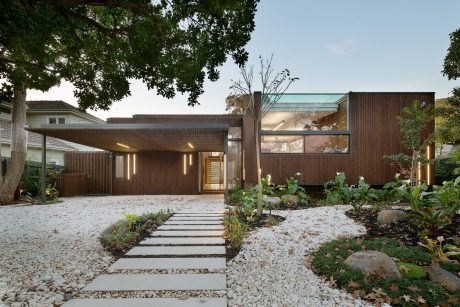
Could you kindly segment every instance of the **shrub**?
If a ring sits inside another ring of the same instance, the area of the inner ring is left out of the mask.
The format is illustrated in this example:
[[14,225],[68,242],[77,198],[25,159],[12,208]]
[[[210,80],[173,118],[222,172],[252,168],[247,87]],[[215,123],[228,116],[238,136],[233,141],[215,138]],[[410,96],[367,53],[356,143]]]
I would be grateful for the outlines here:
[[[313,255],[312,264],[314,270],[321,275],[325,275],[331,280],[335,282],[338,287],[343,288],[361,297],[379,304],[387,302],[393,305],[406,306],[418,306],[424,301],[431,306],[446,304],[448,299],[447,293],[437,285],[427,280],[414,280],[403,277],[399,279],[383,279],[377,274],[364,274],[357,270],[349,267],[343,261],[353,253],[362,250],[375,250],[387,253],[391,257],[395,257],[405,262],[413,263],[412,259],[419,263],[424,263],[430,260],[430,256],[425,254],[417,248],[408,248],[399,246],[398,241],[386,238],[380,238],[377,240],[369,240],[365,241],[356,239],[336,240],[325,244]],[[404,251],[405,248],[410,251]]]
[[344,172],[338,172],[333,180],[328,181],[324,185],[326,196],[326,202],[330,204],[349,204],[352,198],[352,194],[348,185],[346,182],[346,178]]
[[243,244],[245,234],[249,231],[249,227],[243,220],[239,218],[237,214],[227,214],[224,220],[224,224],[226,229],[226,236],[229,241],[232,248],[236,250],[240,249]]
[[156,213],[146,213],[140,216],[133,214],[125,214],[125,219],[116,222],[105,229],[102,234],[100,239],[102,244],[113,254],[117,256],[125,252],[133,246],[138,243],[140,239],[158,227],[172,215],[172,211],[168,210],[161,210]]
[[286,185],[281,185],[277,186],[277,188],[281,193],[282,194],[293,195],[297,196],[298,201],[300,204],[304,204],[308,202],[309,198],[307,194],[305,193],[305,189],[301,186],[299,185],[298,180],[294,177],[301,176],[301,172],[296,172],[293,177],[286,179]]

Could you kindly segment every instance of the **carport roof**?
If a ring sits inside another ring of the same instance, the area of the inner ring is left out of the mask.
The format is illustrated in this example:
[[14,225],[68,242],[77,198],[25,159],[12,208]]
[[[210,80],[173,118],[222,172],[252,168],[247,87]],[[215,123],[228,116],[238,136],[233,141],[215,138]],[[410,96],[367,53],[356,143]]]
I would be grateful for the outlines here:
[[189,124],[178,123],[174,124],[67,124],[59,125],[55,124],[49,125],[49,124],[25,128],[29,131],[76,143],[113,152],[167,151],[191,152],[194,151],[224,151],[224,143],[228,129],[228,124],[222,123],[191,123]]

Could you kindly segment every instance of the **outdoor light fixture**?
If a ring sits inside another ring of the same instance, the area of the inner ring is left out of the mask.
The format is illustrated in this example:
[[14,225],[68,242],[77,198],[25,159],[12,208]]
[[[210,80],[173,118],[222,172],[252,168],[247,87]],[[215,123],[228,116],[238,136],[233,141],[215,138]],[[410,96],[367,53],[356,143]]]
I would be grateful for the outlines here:
[[275,131],[279,129],[279,128],[285,124],[285,121],[281,121],[274,129],[273,127],[273,131]]
[[427,185],[430,185],[431,183],[431,165],[430,161],[431,157],[431,149],[429,145],[428,145],[426,149],[426,157],[428,161],[427,168]]
[[120,143],[116,143],[117,145],[125,148],[129,149],[130,147],[124,144]]
[[187,173],[187,156],[185,153],[183,156],[183,174],[186,175]]
[[189,165],[192,166],[192,154],[189,154]]
[[188,146],[192,149],[195,147],[189,142],[188,141]]
[[136,154],[133,154],[133,174],[136,174]]
[[421,164],[419,161],[417,164],[417,172],[418,182],[420,185],[421,181],[422,174],[421,169]]
[[127,179],[130,180],[130,154],[128,154],[127,157]]

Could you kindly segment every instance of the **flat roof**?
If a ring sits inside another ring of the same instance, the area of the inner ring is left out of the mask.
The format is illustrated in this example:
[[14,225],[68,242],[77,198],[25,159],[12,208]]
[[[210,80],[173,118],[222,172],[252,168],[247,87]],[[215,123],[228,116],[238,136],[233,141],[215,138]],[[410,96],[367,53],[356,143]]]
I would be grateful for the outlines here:
[[166,124],[164,123],[155,124],[49,124],[25,128],[29,131],[88,146],[114,152],[166,151],[192,152],[197,151],[224,151],[224,141],[230,125],[222,123],[172,123]]

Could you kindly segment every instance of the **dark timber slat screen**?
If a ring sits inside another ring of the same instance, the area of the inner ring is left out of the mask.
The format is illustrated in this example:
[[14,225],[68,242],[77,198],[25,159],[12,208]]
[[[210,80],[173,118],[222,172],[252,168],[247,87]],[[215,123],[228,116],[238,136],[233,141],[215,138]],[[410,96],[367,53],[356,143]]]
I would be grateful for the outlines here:
[[[351,93],[351,154],[261,154],[261,161],[262,175],[271,174],[273,182],[282,183],[299,170],[302,174],[299,180],[300,184],[309,185],[320,185],[334,177],[336,172],[341,171],[345,172],[349,183],[356,184],[359,176],[364,176],[367,183],[375,185],[381,185],[392,180],[396,171],[390,165],[390,161],[382,156],[405,152],[401,142],[401,136],[395,118],[402,113],[402,108],[409,105],[416,99],[434,104],[434,93]],[[246,159],[256,161],[253,157]],[[252,179],[256,176],[245,176]],[[430,129],[434,130],[434,122]],[[246,164],[246,173],[248,170],[248,164]]]

